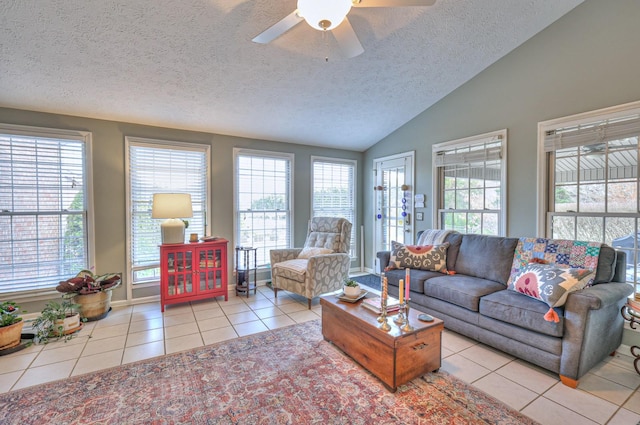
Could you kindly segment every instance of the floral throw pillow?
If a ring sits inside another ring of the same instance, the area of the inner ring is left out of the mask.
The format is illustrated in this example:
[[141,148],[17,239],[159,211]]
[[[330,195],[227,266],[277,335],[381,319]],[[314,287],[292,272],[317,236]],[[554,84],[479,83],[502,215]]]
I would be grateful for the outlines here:
[[405,245],[392,240],[392,250],[390,258],[389,265],[385,270],[408,268],[448,273],[446,266],[446,259],[447,249],[449,246],[449,242],[439,245],[425,245],[421,246],[415,245]]
[[566,268],[545,264],[530,264],[516,274],[509,284],[508,289],[512,290],[542,301],[549,305],[550,309],[543,318],[548,321],[559,322],[559,318],[553,307],[564,306],[569,293],[582,289],[592,282],[595,276],[595,272],[589,269],[575,268]]

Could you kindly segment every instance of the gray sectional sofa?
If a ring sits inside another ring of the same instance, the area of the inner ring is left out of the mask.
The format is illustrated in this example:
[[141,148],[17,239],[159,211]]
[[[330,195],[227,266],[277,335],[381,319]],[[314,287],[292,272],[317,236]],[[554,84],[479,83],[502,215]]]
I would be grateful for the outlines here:
[[[575,388],[583,375],[618,348],[622,340],[623,322],[620,312],[627,298],[633,291],[633,286],[625,282],[625,253],[603,245],[598,256],[598,265],[593,285],[569,294],[564,306],[554,308],[559,318],[558,323],[546,321],[543,316],[550,310],[550,305],[507,288],[518,238],[512,238],[462,234],[454,232],[447,235],[444,241],[449,243],[446,259],[447,269],[456,274],[410,269],[410,294],[412,307],[431,314],[443,320],[446,328],[559,374],[564,384]],[[399,279],[405,278],[405,269],[386,270],[390,296],[398,296]],[[382,267],[388,267],[391,251],[380,251],[377,256]]]

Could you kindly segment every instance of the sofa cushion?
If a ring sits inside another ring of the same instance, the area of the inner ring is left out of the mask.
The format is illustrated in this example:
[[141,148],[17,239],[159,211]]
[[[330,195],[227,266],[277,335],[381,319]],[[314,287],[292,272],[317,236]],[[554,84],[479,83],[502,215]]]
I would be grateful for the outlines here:
[[557,266],[544,264],[530,264],[512,278],[507,288],[539,300],[545,302],[550,308],[544,318],[548,321],[558,321],[559,319],[553,308],[564,305],[569,293],[577,290],[582,289],[590,283],[595,275],[595,271],[587,269],[573,268],[565,268]]
[[[443,276],[443,274],[438,272],[410,269],[410,291],[422,294],[424,291],[424,282],[429,279]],[[388,285],[398,287],[400,279],[405,279],[405,270],[399,269],[394,269],[385,272],[384,275],[387,277]]]
[[507,281],[510,274],[515,248],[519,239],[501,237],[478,235],[463,235],[462,241],[454,269],[456,273],[490,280],[498,282],[506,286]]
[[603,283],[610,282],[614,278],[616,265],[617,255],[616,250],[611,247],[607,245],[602,245],[600,251],[598,262],[598,266],[596,271],[596,275],[593,284]]
[[447,243],[440,245],[426,245],[422,246],[414,245],[405,245],[398,242],[392,241],[392,250],[390,260],[387,269],[389,270],[393,269],[408,268],[447,273],[446,263],[447,249],[450,245]]
[[550,307],[539,301],[514,291],[510,291],[505,289],[488,295],[481,299],[479,311],[482,315],[507,323],[542,333],[549,336],[562,337],[564,326],[564,309],[561,307],[554,309],[559,318],[558,322],[549,322],[544,320],[544,316]]
[[455,271],[455,266],[456,262],[459,252],[463,237],[462,233],[456,232],[450,232],[445,239],[445,242],[449,243],[449,246],[447,250],[447,270],[451,271]]
[[452,276],[444,276],[436,277],[426,280],[424,284],[424,291],[425,295],[445,301],[476,312],[478,311],[480,298],[488,294],[505,289],[503,285],[494,281],[475,277],[457,274]]

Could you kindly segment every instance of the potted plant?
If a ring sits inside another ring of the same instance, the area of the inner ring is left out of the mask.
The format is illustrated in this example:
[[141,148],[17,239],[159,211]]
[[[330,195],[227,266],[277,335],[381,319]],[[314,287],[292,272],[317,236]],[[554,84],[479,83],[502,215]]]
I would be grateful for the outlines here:
[[118,286],[121,282],[121,275],[112,273],[101,275],[96,275],[92,272],[88,270],[82,270],[76,276],[65,281],[61,281],[55,289],[63,294],[63,297],[72,297],[75,303],[80,304],[80,316],[90,321],[102,319],[107,315],[110,309],[112,290]]
[[32,322],[32,328],[35,334],[37,341],[46,344],[53,338],[57,339],[64,338],[68,340],[72,338],[74,333],[81,328],[79,310],[80,306],[69,299],[63,298],[62,302],[52,301],[47,302],[39,317]]
[[353,298],[355,298],[359,296],[361,292],[361,290],[358,282],[355,281],[350,279],[345,279],[343,289],[345,296]]
[[22,330],[24,323],[21,317],[18,316],[19,307],[14,301],[4,301],[0,303],[0,350],[2,350],[14,347],[20,344]]

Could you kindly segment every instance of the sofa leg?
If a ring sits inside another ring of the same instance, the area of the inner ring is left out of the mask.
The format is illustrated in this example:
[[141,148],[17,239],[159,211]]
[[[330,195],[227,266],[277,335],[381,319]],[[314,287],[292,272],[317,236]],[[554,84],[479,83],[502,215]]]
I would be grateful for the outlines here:
[[578,384],[578,381],[567,377],[562,375],[559,375],[561,382],[565,385],[571,388],[577,388]]
[[609,356],[614,357],[616,355],[616,351],[614,350],[613,352],[609,354]]
[[274,287],[273,286],[274,296],[276,298],[277,298],[278,288]]
[[309,311],[311,309],[312,299],[308,299],[308,307]]

